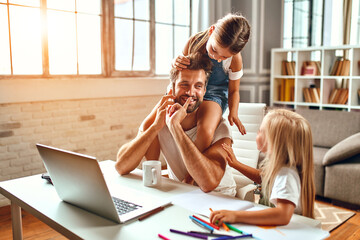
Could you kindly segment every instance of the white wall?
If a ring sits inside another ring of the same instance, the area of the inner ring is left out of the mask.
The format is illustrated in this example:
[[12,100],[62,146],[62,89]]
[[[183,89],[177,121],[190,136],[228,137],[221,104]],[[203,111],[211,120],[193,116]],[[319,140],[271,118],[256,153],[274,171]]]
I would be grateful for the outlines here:
[[281,47],[282,33],[282,0],[273,0],[269,1],[263,0],[231,0],[231,10],[234,12],[239,12],[247,18],[252,28],[250,40],[242,51],[244,66],[244,75],[241,80],[240,89],[240,102],[260,102],[269,104],[270,82],[271,48],[277,48]]

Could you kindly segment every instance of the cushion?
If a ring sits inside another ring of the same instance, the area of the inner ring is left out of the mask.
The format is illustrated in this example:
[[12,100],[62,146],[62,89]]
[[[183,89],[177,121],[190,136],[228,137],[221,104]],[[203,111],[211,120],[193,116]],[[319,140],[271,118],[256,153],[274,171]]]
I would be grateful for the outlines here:
[[313,147],[314,165],[315,179],[314,177],[316,191],[316,195],[320,196],[324,196],[324,190],[325,172],[325,166],[323,166],[323,160],[324,156],[329,149],[327,148],[317,147]]
[[323,161],[323,165],[328,165],[333,164],[351,157],[355,155],[360,153],[360,132],[359,132],[345,139],[338,143],[329,150],[325,155]]
[[360,132],[360,112],[351,112],[331,110],[311,110],[299,107],[295,111],[308,120],[311,126],[313,138],[313,145],[315,146],[326,147],[330,148],[344,139],[356,133]]
[[359,186],[360,178],[360,155],[356,155],[343,162],[339,164],[335,164],[325,167],[326,169],[324,196],[328,198],[334,199],[353,204],[360,205],[360,190]]

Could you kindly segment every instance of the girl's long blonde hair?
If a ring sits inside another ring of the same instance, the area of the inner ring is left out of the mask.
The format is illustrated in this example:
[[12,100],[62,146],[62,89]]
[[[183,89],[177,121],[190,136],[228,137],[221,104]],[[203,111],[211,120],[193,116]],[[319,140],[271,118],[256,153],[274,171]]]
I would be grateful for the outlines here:
[[[224,17],[218,20],[215,26],[214,32],[213,32],[215,39],[222,47],[227,48],[234,54],[236,54],[240,52],[248,41],[250,34],[250,26],[247,20],[242,15],[229,13]],[[206,44],[210,36],[210,30],[208,29],[198,33],[193,36],[190,42],[189,47],[189,53],[199,52],[204,53],[206,52]]]
[[275,178],[282,167],[287,167],[297,169],[300,177],[301,185],[301,195],[302,215],[308,217],[314,218],[314,207],[315,195],[314,174],[313,157],[312,134],[310,126],[307,120],[297,113],[283,109],[277,109],[269,112],[265,117],[262,124],[267,145],[267,150],[266,157],[261,166],[262,174],[262,185],[265,196],[270,197]]

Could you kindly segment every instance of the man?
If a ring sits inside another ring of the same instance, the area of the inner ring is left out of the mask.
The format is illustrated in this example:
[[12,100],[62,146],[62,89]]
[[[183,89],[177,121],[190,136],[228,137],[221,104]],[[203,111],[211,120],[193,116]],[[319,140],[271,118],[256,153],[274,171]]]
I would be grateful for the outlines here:
[[231,170],[226,161],[226,153],[222,147],[222,144],[231,144],[231,139],[230,130],[224,119],[219,124],[215,132],[212,143],[209,148],[202,153],[198,150],[194,143],[196,136],[196,130],[198,108],[203,100],[205,94],[207,81],[211,71],[211,62],[208,57],[200,54],[189,55],[190,64],[187,68],[180,71],[174,68],[171,70],[170,77],[172,88],[167,95],[163,97],[144,121],[136,138],[121,147],[118,153],[117,159],[116,168],[120,175],[127,174],[137,167],[144,157],[149,160],[158,159],[161,150],[167,163],[170,178],[179,181],[192,183],[192,180],[205,192],[215,191],[232,196],[236,194],[236,185],[231,173]]

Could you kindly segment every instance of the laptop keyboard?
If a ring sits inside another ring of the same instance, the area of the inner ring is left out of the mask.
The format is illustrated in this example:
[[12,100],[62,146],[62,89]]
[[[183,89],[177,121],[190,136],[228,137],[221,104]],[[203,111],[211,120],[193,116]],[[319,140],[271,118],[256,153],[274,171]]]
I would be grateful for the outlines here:
[[115,197],[112,197],[113,200],[117,211],[119,215],[123,215],[124,214],[140,208],[142,208],[142,206],[131,203]]

